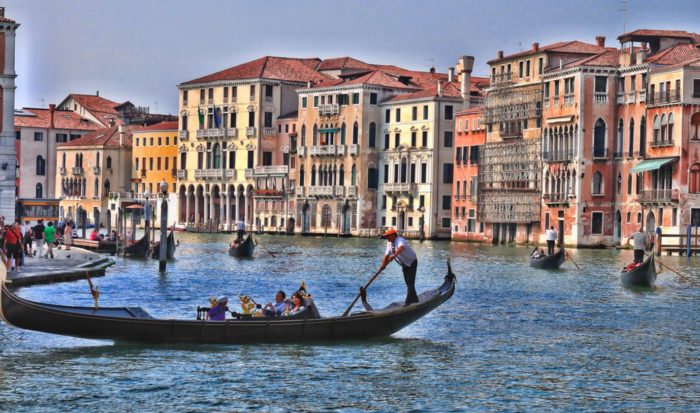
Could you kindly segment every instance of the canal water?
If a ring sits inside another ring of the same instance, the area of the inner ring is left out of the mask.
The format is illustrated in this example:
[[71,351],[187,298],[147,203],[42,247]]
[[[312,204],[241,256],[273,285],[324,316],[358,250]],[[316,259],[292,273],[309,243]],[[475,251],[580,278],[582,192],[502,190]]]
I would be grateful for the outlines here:
[[[669,271],[660,274],[656,290],[635,292],[619,285],[619,269],[632,258],[631,251],[597,250],[571,251],[582,271],[567,262],[561,271],[540,271],[529,268],[527,247],[496,247],[450,242],[412,242],[419,257],[417,285],[419,292],[441,284],[449,256],[458,279],[456,294],[444,306],[386,340],[328,345],[253,345],[237,346],[147,345],[78,339],[25,331],[0,324],[0,412],[39,411],[280,411],[445,411],[648,410],[681,411],[697,410],[700,403],[700,292]],[[378,239],[264,236],[259,240],[276,255],[275,259],[258,246],[253,260],[238,260],[227,256],[228,235],[180,234],[181,246],[164,276],[157,273],[157,261],[119,260],[104,278],[94,279],[100,287],[102,306],[142,306],[155,317],[194,318],[196,305],[206,305],[209,297],[227,294],[235,305],[237,293],[252,295],[258,302],[268,302],[280,288],[290,293],[304,280],[323,314],[340,314],[378,267],[385,243]],[[93,305],[86,281],[22,288],[19,295],[34,300],[59,304]],[[394,263],[368,290],[369,300],[376,308],[404,298],[405,290],[400,270]],[[699,279],[696,258],[664,257],[662,261]]]

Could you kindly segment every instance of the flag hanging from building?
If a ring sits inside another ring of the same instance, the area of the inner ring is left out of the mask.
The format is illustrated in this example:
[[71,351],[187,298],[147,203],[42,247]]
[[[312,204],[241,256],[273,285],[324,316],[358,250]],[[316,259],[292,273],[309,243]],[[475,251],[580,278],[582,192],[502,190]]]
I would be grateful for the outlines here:
[[203,128],[204,120],[204,114],[200,107],[198,107],[198,113],[199,127],[200,129]]
[[215,128],[221,128],[221,108],[217,107],[215,107],[214,112],[214,120]]

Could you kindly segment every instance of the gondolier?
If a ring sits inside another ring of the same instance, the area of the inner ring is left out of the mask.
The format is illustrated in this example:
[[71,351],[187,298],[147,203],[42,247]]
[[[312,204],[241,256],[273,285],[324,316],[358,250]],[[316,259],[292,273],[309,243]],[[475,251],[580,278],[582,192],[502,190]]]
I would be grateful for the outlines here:
[[237,239],[239,243],[243,240],[243,237],[245,233],[245,224],[244,222],[240,220],[236,222],[236,225]]
[[548,248],[548,255],[552,255],[554,252],[555,242],[557,239],[557,232],[555,231],[553,226],[551,226],[550,229],[546,229],[546,240]]
[[382,271],[392,259],[401,265],[405,282],[407,287],[407,293],[404,305],[406,306],[419,301],[417,295],[415,287],[415,281],[417,269],[417,258],[415,253],[404,238],[399,236],[395,228],[387,229],[382,237],[387,240],[387,248],[381,266]]
[[646,245],[648,241],[648,235],[643,232],[643,227],[640,227],[638,231],[634,233],[629,237],[627,241],[628,246],[632,240],[633,245],[634,255],[634,263],[642,263],[644,260],[644,253]]

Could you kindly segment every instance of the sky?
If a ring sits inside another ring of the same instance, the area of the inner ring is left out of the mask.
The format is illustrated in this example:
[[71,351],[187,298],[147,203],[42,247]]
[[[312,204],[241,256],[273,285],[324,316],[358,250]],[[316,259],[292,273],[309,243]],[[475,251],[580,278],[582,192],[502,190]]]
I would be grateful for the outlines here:
[[616,39],[621,33],[641,28],[676,29],[700,33],[700,8],[697,0],[617,0],[443,1],[346,0],[342,1],[123,0],[3,0],[0,5],[6,7],[5,15],[21,24],[16,37],[16,107],[47,107],[49,103],[58,103],[70,93],[96,94],[118,102],[130,101],[138,106],[149,106],[152,112],[177,114],[177,84],[266,55],[329,58],[348,55],[370,63],[392,64],[415,70],[427,70],[432,66],[444,73],[463,55],[476,56],[474,75],[488,75],[487,61],[496,57],[497,51],[503,50],[506,55],[530,48],[534,41],[544,45],[558,41],[577,40],[593,43],[596,35],[607,36],[607,46],[620,46]]

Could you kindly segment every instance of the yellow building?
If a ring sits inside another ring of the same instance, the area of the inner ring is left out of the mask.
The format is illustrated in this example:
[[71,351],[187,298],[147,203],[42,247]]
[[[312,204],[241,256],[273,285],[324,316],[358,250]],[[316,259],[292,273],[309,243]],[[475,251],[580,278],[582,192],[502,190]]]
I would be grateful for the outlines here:
[[147,190],[151,193],[158,192],[160,183],[165,181],[172,192],[176,192],[176,177],[178,146],[178,121],[164,122],[149,126],[134,132],[133,136],[132,163],[133,169],[131,183],[132,192],[143,193]]

